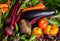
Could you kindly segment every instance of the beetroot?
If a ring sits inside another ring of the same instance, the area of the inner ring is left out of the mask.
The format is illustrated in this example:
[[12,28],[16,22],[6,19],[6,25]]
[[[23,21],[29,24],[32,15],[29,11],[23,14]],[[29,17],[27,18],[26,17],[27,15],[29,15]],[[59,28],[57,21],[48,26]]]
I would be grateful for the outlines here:
[[15,22],[16,18],[16,14],[12,17],[11,28],[12,29],[14,29]]
[[[16,14],[19,7],[19,2],[17,2],[13,9],[11,14],[12,18],[11,25],[11,29],[14,29],[15,25],[15,24],[17,21],[15,20],[19,20],[15,18],[17,18],[17,14]],[[20,16],[19,15],[19,17],[20,17]]]
[[7,27],[4,28],[4,33],[5,35],[10,36],[13,34],[13,30],[7,26]]
[[40,17],[37,17],[35,18],[28,23],[31,25],[35,23],[39,20]]
[[5,23],[4,23],[6,26],[11,24],[11,19],[12,21],[11,17],[8,17],[5,21]]
[[16,24],[18,22],[21,17],[21,13],[17,15]]

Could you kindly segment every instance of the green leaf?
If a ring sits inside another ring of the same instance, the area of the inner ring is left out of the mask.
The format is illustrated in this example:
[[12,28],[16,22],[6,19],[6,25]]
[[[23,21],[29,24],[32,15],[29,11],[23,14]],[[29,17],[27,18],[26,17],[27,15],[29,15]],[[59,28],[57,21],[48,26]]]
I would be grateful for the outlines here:
[[60,11],[60,1],[58,0],[45,0],[46,2],[45,3],[46,7],[51,8],[52,8],[56,9]]
[[37,38],[33,35],[32,35],[29,41],[32,41],[36,39]]
[[20,34],[21,33],[19,33],[15,35],[17,36],[18,38]]
[[55,1],[60,3],[60,0],[55,0]]
[[8,0],[0,0],[0,3],[4,3]]
[[54,24],[58,26],[60,26],[60,21],[59,21],[54,18],[52,18],[48,20],[49,23]]
[[20,7],[23,9],[26,8],[26,4],[24,4]]
[[0,29],[1,29],[3,25],[2,20],[3,22],[2,17],[3,16],[0,16]]
[[32,4],[35,5],[38,3],[38,0],[32,0]]
[[15,22],[15,30],[18,34],[18,26]]
[[28,2],[29,5],[32,5],[32,2]]
[[26,40],[26,35],[23,35],[19,38],[22,40]]
[[23,9],[27,7],[26,5],[28,2],[28,0],[25,0],[21,6],[19,7],[22,9]]

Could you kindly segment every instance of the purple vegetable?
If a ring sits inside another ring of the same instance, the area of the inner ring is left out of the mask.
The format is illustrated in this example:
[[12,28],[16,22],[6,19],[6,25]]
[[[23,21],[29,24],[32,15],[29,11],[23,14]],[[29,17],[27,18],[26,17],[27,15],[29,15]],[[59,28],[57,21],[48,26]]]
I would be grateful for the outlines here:
[[28,23],[31,25],[37,22],[38,21],[40,17],[36,17],[38,18],[35,18]]
[[55,10],[41,10],[43,11],[38,10],[35,10],[31,11],[23,12],[23,16],[22,14],[23,18],[28,19],[39,17],[49,16],[54,14],[55,12],[56,14]]
[[12,17],[15,13],[16,14],[17,11],[19,6],[19,1],[14,7],[12,11],[11,15]]
[[15,14],[12,19],[11,28],[12,29],[14,29],[15,22],[16,18],[16,14]]
[[14,9],[17,7],[14,7],[12,11],[11,16],[13,16],[15,11]]
[[[55,10],[41,10],[43,11],[38,10],[35,10],[31,11],[23,12],[22,16],[24,17],[22,18],[29,20],[30,22],[29,21],[30,25],[31,25],[35,23],[39,20],[39,18],[49,17],[55,13]],[[31,21],[31,19],[32,19],[32,20]]]
[[13,34],[13,30],[9,27],[8,26],[4,28],[4,34],[8,36],[11,36]]
[[16,24],[18,22],[21,16],[21,13],[17,15]]
[[11,25],[11,21],[12,19],[13,18],[9,17],[5,20],[4,24],[7,26],[7,25]]
[[18,1],[14,8],[11,15],[12,17],[11,28],[14,29],[15,24],[17,16],[17,14],[16,14],[19,6],[19,2]]

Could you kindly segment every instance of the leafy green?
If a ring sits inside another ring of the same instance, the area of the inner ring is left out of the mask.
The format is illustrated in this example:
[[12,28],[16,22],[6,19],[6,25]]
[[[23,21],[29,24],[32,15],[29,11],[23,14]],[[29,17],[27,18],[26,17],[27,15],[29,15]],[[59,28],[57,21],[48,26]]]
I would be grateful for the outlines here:
[[18,34],[18,26],[15,22],[15,30]]
[[26,1],[21,1],[22,4],[21,4],[20,8],[24,9],[25,8],[29,6],[30,4],[32,6],[37,4],[38,2],[38,0],[24,0]]
[[0,3],[4,3],[8,0],[0,0]]
[[0,41],[3,37],[4,38],[3,34],[4,36],[3,29],[3,17],[4,17],[3,13],[0,13],[1,14],[3,15],[0,15]]
[[2,16],[0,16],[0,27],[1,29],[3,24],[2,23]]
[[32,4],[33,6],[37,4],[38,2],[38,0],[32,0]]
[[26,35],[21,35],[20,38],[21,41],[36,41],[36,37],[33,35],[32,35],[28,38],[26,38]]
[[51,18],[47,20],[50,22],[48,23],[53,24],[59,26],[60,26],[60,21],[59,21],[54,18]]
[[32,41],[36,39],[37,38],[33,35],[31,36],[29,41]]
[[22,40],[26,40],[26,35],[23,35],[19,38]]
[[56,9],[60,11],[60,0],[44,0],[46,1],[45,4],[48,8],[52,8]]

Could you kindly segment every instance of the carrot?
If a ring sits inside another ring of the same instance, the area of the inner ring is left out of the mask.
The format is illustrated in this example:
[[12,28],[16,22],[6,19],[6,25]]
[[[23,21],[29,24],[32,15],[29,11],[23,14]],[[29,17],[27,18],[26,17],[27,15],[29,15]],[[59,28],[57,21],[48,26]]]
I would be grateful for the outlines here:
[[43,4],[37,4],[36,6],[28,8],[23,9],[22,11],[25,12],[23,11],[34,10],[44,10],[45,9],[45,5]]
[[8,11],[8,7],[4,7],[6,8],[3,8],[4,13],[6,13]]
[[0,4],[0,8],[9,7],[9,5],[7,4]]
[[4,8],[0,8],[0,12],[1,14],[2,10],[3,9],[3,10],[5,14],[8,10],[8,7],[6,7]]

